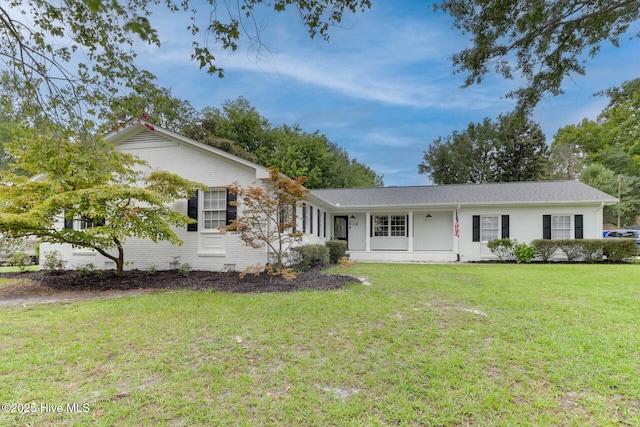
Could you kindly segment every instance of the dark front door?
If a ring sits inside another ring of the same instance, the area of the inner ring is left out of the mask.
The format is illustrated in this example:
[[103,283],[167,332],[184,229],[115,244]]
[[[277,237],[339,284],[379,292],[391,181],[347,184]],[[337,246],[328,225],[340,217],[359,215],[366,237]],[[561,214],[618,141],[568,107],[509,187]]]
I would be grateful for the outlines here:
[[348,241],[348,216],[334,216],[334,238],[340,240]]

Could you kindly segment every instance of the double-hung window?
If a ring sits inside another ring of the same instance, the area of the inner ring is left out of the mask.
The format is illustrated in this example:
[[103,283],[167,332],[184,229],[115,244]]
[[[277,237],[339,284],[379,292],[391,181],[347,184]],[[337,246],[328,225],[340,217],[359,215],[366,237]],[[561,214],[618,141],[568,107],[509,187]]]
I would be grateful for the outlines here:
[[481,216],[480,221],[480,241],[487,242],[501,238],[500,237],[499,220],[499,216]]
[[203,205],[202,209],[203,215],[203,229],[208,230],[217,229],[226,226],[226,189],[211,189],[203,192]]
[[571,219],[571,215],[551,215],[551,239],[570,239],[572,230]]

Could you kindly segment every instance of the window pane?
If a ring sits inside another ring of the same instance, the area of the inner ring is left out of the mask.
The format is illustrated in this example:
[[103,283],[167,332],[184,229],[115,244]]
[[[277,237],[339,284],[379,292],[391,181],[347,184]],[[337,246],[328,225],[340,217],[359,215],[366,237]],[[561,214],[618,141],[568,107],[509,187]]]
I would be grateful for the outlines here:
[[226,190],[222,189],[223,190],[209,190],[203,192],[203,229],[213,229],[223,227],[226,225]]
[[225,226],[226,216],[224,212],[214,211],[205,211],[204,214],[204,229],[210,229]]
[[222,190],[210,190],[204,192],[203,205],[203,209],[208,210],[221,210],[225,209],[226,205],[226,191]]
[[406,235],[405,228],[405,224],[406,216],[391,216],[391,236],[397,237],[398,236],[404,237]]
[[481,217],[480,232],[480,240],[488,242],[499,238],[499,220],[498,216],[485,216]]
[[552,222],[551,239],[571,239],[571,215],[556,215],[552,217]]
[[374,216],[374,236],[379,237],[388,236],[389,222],[389,216]]
[[334,233],[337,239],[346,240],[347,238],[347,220],[344,218],[340,217],[336,217],[334,221]]

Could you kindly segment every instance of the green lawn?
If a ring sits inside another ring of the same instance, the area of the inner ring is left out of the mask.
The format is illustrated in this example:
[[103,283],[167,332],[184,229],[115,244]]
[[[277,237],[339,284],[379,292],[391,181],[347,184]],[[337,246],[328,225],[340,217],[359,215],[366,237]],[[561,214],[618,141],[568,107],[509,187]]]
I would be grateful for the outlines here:
[[367,278],[371,285],[352,285],[341,291],[243,295],[179,291],[71,304],[45,305],[0,309],[0,402],[32,405],[36,414],[0,413],[0,425],[165,425],[169,426],[218,425],[340,425],[579,426],[640,425],[640,265],[392,265],[356,264],[349,273]]
[[20,268],[21,267],[5,266],[0,267],[0,273],[14,272],[27,271],[38,271],[40,266],[36,265],[29,265],[31,266],[27,266]]

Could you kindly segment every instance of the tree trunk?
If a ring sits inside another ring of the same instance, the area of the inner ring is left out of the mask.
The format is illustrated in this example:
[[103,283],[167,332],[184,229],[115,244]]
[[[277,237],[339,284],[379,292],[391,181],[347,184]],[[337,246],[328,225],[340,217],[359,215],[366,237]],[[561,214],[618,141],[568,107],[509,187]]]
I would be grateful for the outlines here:
[[117,238],[113,238],[114,241],[118,250],[118,257],[116,261],[116,274],[117,276],[121,276],[123,275],[124,267],[124,251],[121,243]]
[[124,271],[124,251],[121,242],[117,238],[113,238],[115,245],[118,250],[118,257],[114,256],[108,253],[104,250],[100,248],[94,248],[98,253],[111,260],[116,264],[116,276],[122,276]]

